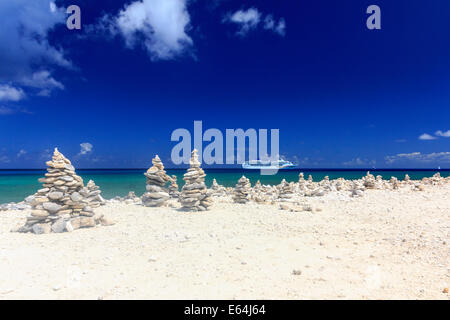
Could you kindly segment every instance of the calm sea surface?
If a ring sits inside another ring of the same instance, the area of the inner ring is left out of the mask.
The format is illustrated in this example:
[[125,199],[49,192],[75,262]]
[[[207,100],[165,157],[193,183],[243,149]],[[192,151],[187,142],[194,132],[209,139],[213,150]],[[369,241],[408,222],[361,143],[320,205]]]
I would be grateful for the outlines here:
[[[210,186],[214,177],[218,183],[227,186],[234,186],[239,178],[244,175],[250,179],[253,185],[258,179],[264,184],[279,184],[283,178],[289,181],[298,181],[298,176],[300,172],[304,172],[305,178],[311,174],[315,182],[321,180],[328,175],[332,180],[341,177],[347,179],[358,179],[365,175],[368,170],[292,170],[280,171],[277,175],[269,176],[262,176],[258,170],[225,169],[206,169],[206,184]],[[135,191],[138,196],[142,195],[145,190],[145,177],[143,174],[146,170],[77,170],[77,172],[84,180],[86,184],[89,179],[94,180],[96,184],[100,186],[102,191],[102,195],[107,199],[117,196],[124,196],[130,191]],[[33,194],[42,186],[37,180],[45,175],[46,170],[0,170],[0,203],[15,202],[19,202],[29,195]],[[370,170],[373,175],[382,175],[384,179],[388,179],[392,176],[403,179],[406,173],[413,179],[421,179],[424,177],[430,177],[438,171],[436,170]],[[186,170],[167,170],[168,175],[177,175],[180,188],[183,184],[182,177]],[[450,170],[438,170],[444,178],[450,175]]]

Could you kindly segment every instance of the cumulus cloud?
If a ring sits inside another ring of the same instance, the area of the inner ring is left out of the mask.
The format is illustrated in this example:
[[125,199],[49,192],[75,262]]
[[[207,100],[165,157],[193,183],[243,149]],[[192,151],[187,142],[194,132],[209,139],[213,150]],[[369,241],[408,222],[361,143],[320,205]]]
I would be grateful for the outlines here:
[[225,17],[222,22],[235,23],[239,28],[236,34],[243,37],[247,35],[251,31],[257,29],[261,21],[263,22],[263,28],[266,30],[270,30],[280,35],[281,36],[285,36],[286,23],[283,18],[279,19],[277,23],[272,14],[266,15],[264,19],[262,14],[259,10],[255,8],[250,8],[246,10],[239,10],[233,13],[228,13]]
[[440,130],[439,130],[437,131],[436,131],[435,135],[441,137],[449,138],[450,136],[450,130],[449,130],[445,132],[444,132]]
[[43,96],[49,96],[52,90],[57,89],[64,90],[64,85],[56,80],[52,77],[50,72],[46,70],[42,70],[32,74],[28,77],[22,79],[21,83],[26,86],[34,88],[39,89],[38,95]]
[[421,135],[417,138],[420,140],[433,140],[437,139],[436,137],[431,135],[427,133],[425,133]]
[[414,152],[412,153],[402,153],[391,156],[385,157],[386,163],[391,164],[397,162],[411,162],[432,163],[434,162],[439,163],[450,163],[450,152],[439,152],[435,153],[423,154],[419,152]]
[[279,19],[278,23],[274,20],[273,15],[267,15],[265,19],[264,20],[264,29],[269,30],[271,30],[281,36],[285,36],[286,30],[286,23],[284,18]]
[[0,101],[17,101],[22,100],[25,96],[25,95],[22,89],[13,87],[14,86],[6,85],[0,85]]
[[14,107],[14,108],[12,107],[0,106],[0,116],[5,116],[20,113],[31,114],[33,113],[24,108]]
[[139,1],[135,1],[128,5],[115,16],[104,16],[99,20],[98,29],[113,35],[119,35],[123,37],[125,44],[128,48],[134,48],[138,46],[143,46],[147,51],[152,60],[171,60],[183,54],[193,45],[193,41],[187,33],[190,27],[190,16],[187,10],[187,0],[143,0]]
[[14,109],[3,106],[0,106],[0,115],[10,115],[15,113],[15,110]]
[[50,149],[44,149],[40,154],[40,158],[43,159],[48,159],[52,157],[52,153]]
[[237,24],[239,27],[237,34],[244,36],[251,30],[257,27],[261,19],[261,13],[255,8],[250,8],[247,10],[239,10],[232,14],[227,15],[224,19],[224,22],[231,22]]
[[31,83],[36,66],[53,65],[69,68],[73,67],[71,62],[65,58],[63,50],[50,44],[48,40],[48,34],[56,25],[65,23],[66,17],[64,10],[48,0],[16,0],[12,1],[0,1],[0,8],[2,24],[2,28],[0,28],[0,83],[13,83],[21,86],[24,79],[29,79],[27,83]]
[[18,152],[17,157],[19,158],[25,155],[26,153],[27,155],[27,151],[23,149],[22,149]]
[[81,143],[80,146],[81,147],[79,155],[85,155],[92,152],[93,146],[91,143],[87,142],[83,143]]
[[348,161],[341,163],[345,166],[375,166],[376,162],[376,160],[361,159],[362,158],[358,157]]
[[2,155],[1,157],[0,155],[0,163],[9,163],[10,161],[10,159],[6,156]]

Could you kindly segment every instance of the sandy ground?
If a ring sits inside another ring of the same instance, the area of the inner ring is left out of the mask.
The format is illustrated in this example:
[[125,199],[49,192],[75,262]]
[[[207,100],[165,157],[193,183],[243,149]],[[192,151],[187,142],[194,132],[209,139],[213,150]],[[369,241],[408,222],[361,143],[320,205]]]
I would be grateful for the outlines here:
[[116,221],[114,226],[77,230],[72,233],[40,235],[11,233],[11,229],[24,223],[26,212],[0,212],[0,299],[281,299],[449,299],[450,295],[442,291],[450,286],[450,185],[443,187],[428,186],[424,192],[374,190],[366,192],[364,197],[345,201],[327,197],[307,200],[323,211],[294,213],[280,210],[278,205],[216,203],[211,211],[204,213],[184,213],[171,208],[146,208],[134,205],[110,204],[97,210]]

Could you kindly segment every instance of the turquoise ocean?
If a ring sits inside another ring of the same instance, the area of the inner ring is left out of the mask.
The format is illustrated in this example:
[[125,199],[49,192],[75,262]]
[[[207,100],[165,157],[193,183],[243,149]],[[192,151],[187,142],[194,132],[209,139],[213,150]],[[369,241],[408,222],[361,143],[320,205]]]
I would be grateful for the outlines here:
[[[278,174],[269,176],[261,175],[259,170],[225,169],[204,169],[207,175],[206,180],[207,187],[211,186],[214,177],[220,185],[228,186],[234,186],[239,178],[244,175],[250,179],[252,186],[258,179],[264,184],[278,184],[284,179],[289,182],[298,180],[299,173],[303,172],[305,176],[312,175],[314,181],[321,181],[326,175],[333,179],[339,178],[352,179],[359,179],[365,175],[368,169],[360,170],[337,170],[333,169],[329,170],[304,169],[288,170],[279,171]],[[124,196],[130,191],[134,191],[139,196],[144,193],[146,180],[143,174],[146,170],[134,169],[113,169],[91,170],[77,170],[77,174],[83,178],[85,183],[91,179],[101,188],[103,197],[109,199],[118,196]],[[37,180],[45,175],[46,170],[0,170],[0,204],[11,202],[19,202],[29,195],[33,194],[42,186]],[[430,177],[438,171],[444,177],[450,176],[450,170],[413,170],[369,170],[373,175],[381,175],[385,179],[389,179],[393,176],[403,180],[406,173],[413,179],[421,179],[424,177]],[[178,176],[178,182],[180,189],[183,184],[182,177],[186,170],[184,169],[168,169],[167,174]]]

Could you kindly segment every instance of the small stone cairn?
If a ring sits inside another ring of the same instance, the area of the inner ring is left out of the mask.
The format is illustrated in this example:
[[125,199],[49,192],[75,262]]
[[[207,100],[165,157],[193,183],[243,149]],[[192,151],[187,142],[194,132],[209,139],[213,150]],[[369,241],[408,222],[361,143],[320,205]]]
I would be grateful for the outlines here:
[[335,180],[335,184],[334,185],[336,189],[336,191],[341,191],[346,190],[347,186],[346,185],[346,180],[343,178],[339,178]]
[[302,172],[299,174],[298,189],[300,192],[305,191],[306,187],[306,180],[304,178],[304,173]]
[[171,178],[172,178],[170,184],[169,189],[168,187],[169,192],[169,196],[174,199],[178,199],[180,195],[178,183],[177,185],[177,177],[176,175],[172,175]]
[[257,180],[257,181],[253,188],[251,188],[251,199],[256,202],[259,203],[264,203],[266,200],[265,192],[261,183],[260,180]]
[[329,176],[325,176],[323,180],[319,182],[319,185],[322,186],[327,187],[330,183],[330,181]]
[[375,189],[376,187],[376,181],[374,176],[368,171],[365,177],[362,178],[364,187],[367,189]]
[[205,184],[205,178],[206,174],[204,172],[200,167],[200,163],[198,159],[197,150],[195,149],[191,152],[190,167],[184,175],[183,179],[185,182],[180,195],[179,200],[184,210],[191,211],[206,211],[212,204],[212,200],[210,195]]
[[364,187],[363,183],[362,183],[358,181],[353,181],[352,186],[350,192],[351,190],[351,197],[362,197],[364,194],[365,187]]
[[226,188],[223,186],[218,184],[215,178],[214,178],[212,183],[211,190],[211,195],[215,197],[218,197],[225,196],[227,192]]
[[146,187],[146,192],[142,197],[142,204],[147,207],[156,207],[163,206],[170,197],[167,188],[164,186],[172,179],[165,173],[164,166],[158,155],[156,155],[152,160],[153,166],[147,170],[144,174],[147,178]]
[[392,176],[390,180],[390,184],[391,184],[393,190],[398,190],[399,188],[399,182],[397,178]]
[[134,191],[129,191],[127,195],[122,199],[119,201],[123,201],[127,204],[129,204],[142,205],[142,201],[141,198],[136,195]]
[[244,176],[242,176],[238,181],[238,182],[235,187],[233,194],[233,200],[235,203],[239,203],[243,204],[247,203],[250,199],[251,185],[249,179]]
[[308,178],[306,185],[307,189],[315,189],[315,185],[313,181],[312,175],[309,175]]
[[55,148],[53,156],[51,161],[45,162],[48,168],[44,178],[39,179],[39,182],[43,183],[43,188],[36,193],[31,203],[32,208],[31,215],[27,219],[26,224],[17,230],[19,232],[33,232],[36,234],[59,233],[85,227],[94,227],[97,223],[101,223],[102,217],[94,218],[94,212],[88,201],[80,193],[83,188],[83,180],[75,173],[75,169],[69,160]]
[[405,174],[404,182],[407,184],[409,184],[411,180],[409,175],[407,174]]
[[93,180],[89,180],[89,181],[86,186],[80,192],[81,195],[85,197],[85,199],[89,204],[89,206],[93,208],[97,208],[101,206],[106,204],[106,202],[101,195],[101,192],[100,187],[97,186]]
[[285,179],[283,179],[280,185],[278,199],[278,201],[283,202],[292,202],[293,200],[294,193],[293,191],[293,187],[291,184],[287,183]]

